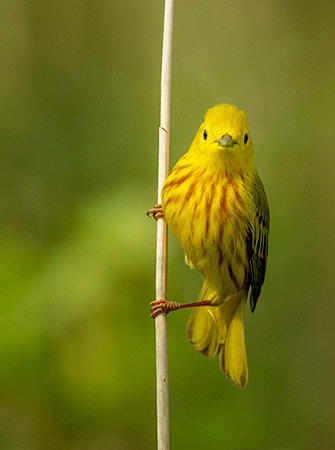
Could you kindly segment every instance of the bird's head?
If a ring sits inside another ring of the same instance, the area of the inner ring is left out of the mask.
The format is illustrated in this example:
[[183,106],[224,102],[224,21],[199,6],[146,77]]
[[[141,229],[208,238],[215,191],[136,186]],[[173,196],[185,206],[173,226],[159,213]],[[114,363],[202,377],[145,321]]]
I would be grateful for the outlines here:
[[202,123],[193,141],[190,151],[197,153],[197,157],[207,160],[208,164],[212,164],[222,165],[226,168],[246,168],[253,164],[253,146],[248,128],[246,115],[245,112],[232,105],[226,104],[220,104],[208,110]]

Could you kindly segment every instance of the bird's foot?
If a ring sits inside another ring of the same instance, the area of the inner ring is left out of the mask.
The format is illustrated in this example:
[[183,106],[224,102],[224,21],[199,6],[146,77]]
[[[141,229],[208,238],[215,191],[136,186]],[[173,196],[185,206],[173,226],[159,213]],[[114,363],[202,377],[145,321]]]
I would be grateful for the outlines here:
[[152,216],[156,221],[159,219],[164,217],[164,215],[161,204],[158,204],[146,212],[147,217],[148,216]]
[[182,305],[178,303],[161,299],[151,302],[151,316],[152,318],[156,318],[159,314],[164,313],[166,314],[172,311],[174,311],[180,309]]
[[170,312],[185,308],[205,306],[214,306],[210,300],[205,300],[196,302],[186,303],[179,303],[162,299],[160,299],[155,301],[151,302],[151,317],[154,318],[158,316],[159,314],[164,313],[166,314]]

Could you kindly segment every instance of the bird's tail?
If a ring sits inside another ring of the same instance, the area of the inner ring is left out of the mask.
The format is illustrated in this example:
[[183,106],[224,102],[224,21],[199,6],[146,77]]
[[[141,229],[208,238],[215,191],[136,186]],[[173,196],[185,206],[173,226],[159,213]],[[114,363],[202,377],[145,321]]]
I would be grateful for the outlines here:
[[[209,356],[213,356],[219,354],[219,358],[221,367],[225,373],[233,382],[241,387],[247,386],[248,378],[248,368],[245,341],[244,326],[244,312],[246,292],[242,292],[226,300],[221,305],[210,307],[202,307],[196,308],[192,313],[188,325],[188,336],[191,342],[197,350]],[[204,283],[198,300],[211,300],[215,302],[217,294]]]

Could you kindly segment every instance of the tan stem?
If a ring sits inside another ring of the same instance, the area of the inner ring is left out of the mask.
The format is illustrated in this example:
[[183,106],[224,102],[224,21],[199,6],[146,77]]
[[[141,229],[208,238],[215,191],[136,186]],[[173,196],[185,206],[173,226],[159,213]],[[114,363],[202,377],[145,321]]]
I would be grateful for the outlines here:
[[[158,204],[161,204],[161,192],[163,184],[167,176],[169,168],[169,141],[170,119],[171,77],[172,50],[173,20],[174,0],[165,0],[163,43],[162,54],[161,85],[161,102],[159,136],[159,154],[158,177]],[[168,373],[168,350],[166,314],[159,314],[155,320],[156,350],[156,372],[157,414],[157,446],[158,450],[170,450],[169,425]],[[167,227],[162,217],[157,222],[156,273],[156,299],[161,298],[166,298],[167,284]]]

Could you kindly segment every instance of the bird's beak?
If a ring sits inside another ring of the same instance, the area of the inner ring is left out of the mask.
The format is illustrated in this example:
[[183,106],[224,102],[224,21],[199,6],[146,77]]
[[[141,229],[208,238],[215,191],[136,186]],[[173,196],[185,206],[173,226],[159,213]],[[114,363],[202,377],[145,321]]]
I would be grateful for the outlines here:
[[218,140],[214,142],[217,142],[220,146],[225,147],[232,147],[239,142],[235,141],[237,140],[233,140],[232,136],[228,134],[225,134]]

